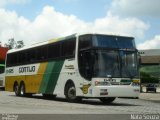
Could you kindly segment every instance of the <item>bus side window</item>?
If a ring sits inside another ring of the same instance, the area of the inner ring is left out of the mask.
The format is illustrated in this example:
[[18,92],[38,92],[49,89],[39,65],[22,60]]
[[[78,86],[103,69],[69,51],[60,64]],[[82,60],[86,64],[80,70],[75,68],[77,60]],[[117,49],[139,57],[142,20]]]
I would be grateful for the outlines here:
[[11,66],[17,64],[18,62],[18,53],[14,54],[10,54],[10,64]]
[[76,41],[73,37],[73,39],[70,39],[62,42],[62,48],[61,55],[62,57],[66,57],[67,58],[75,55],[75,51]]
[[37,48],[37,60],[40,61],[47,59],[47,55],[48,51],[47,50],[47,46],[45,46]]
[[26,59],[26,51],[21,51],[23,52],[19,52],[18,55],[18,64],[23,64],[27,62]]
[[85,35],[87,36],[80,36],[79,41],[79,50],[83,50],[91,47],[91,39],[92,39],[90,35]]
[[60,56],[60,44],[58,43],[54,43],[56,44],[52,44],[48,46],[48,58],[51,59],[59,58]]
[[32,49],[30,50],[29,50],[27,54],[28,62],[35,62],[36,58],[36,49]]

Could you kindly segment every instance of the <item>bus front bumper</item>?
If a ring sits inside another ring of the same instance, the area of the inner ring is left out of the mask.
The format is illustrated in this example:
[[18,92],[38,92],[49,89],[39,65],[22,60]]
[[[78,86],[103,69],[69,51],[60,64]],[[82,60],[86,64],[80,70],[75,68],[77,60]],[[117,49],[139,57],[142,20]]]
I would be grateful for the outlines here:
[[93,87],[92,92],[92,97],[138,97],[140,92],[140,87],[138,86],[118,86],[120,85],[116,86],[115,85],[113,86],[97,86]]

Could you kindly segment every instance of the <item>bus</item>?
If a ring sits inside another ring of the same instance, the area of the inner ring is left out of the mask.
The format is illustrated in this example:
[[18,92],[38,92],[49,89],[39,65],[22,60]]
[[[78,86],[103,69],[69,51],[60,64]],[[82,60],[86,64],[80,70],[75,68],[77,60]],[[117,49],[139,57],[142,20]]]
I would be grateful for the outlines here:
[[15,96],[26,96],[34,94],[41,94],[46,97],[53,96],[55,97],[59,95],[64,97],[70,102],[76,102],[82,100],[82,98],[97,98],[104,103],[110,103],[114,101],[118,97],[138,97],[140,90],[139,82],[140,84],[138,65],[137,48],[136,50],[135,42],[133,37],[99,34],[87,33],[85,34],[74,34],[66,37],[54,39],[20,49],[15,50],[11,50],[7,53],[6,68],[6,87],[5,87],[7,91],[15,92]]
[[4,88],[5,82],[4,78],[5,80],[5,62],[6,54],[8,50],[8,48],[4,47],[0,47],[0,88]]

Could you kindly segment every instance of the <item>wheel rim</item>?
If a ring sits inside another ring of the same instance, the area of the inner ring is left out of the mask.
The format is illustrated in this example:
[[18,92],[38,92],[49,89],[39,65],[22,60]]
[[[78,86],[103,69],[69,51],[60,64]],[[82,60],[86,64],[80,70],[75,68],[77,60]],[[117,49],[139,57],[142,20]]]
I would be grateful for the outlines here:
[[18,95],[18,85],[15,85],[15,86],[14,90],[16,95]]
[[24,86],[22,85],[20,89],[20,94],[23,95],[24,95]]
[[72,88],[69,88],[68,93],[68,98],[71,99],[75,99],[76,97],[76,92],[74,87],[70,87]]

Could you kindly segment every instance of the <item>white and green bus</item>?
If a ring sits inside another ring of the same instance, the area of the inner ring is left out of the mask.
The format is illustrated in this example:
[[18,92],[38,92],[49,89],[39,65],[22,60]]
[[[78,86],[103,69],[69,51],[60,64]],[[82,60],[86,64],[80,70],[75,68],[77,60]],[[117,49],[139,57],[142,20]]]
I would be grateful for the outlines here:
[[99,98],[102,102],[107,103],[114,101],[116,97],[138,97],[140,90],[139,83],[140,81],[139,76],[137,55],[137,51],[133,37],[118,36],[114,35],[92,34],[76,34],[62,38],[55,39],[16,50],[11,50],[7,53],[6,68],[6,81],[5,87],[7,91],[14,91],[17,96],[23,96],[35,94],[43,94],[43,96],[48,96],[65,95],[66,99],[71,102],[74,102],[83,98]]

